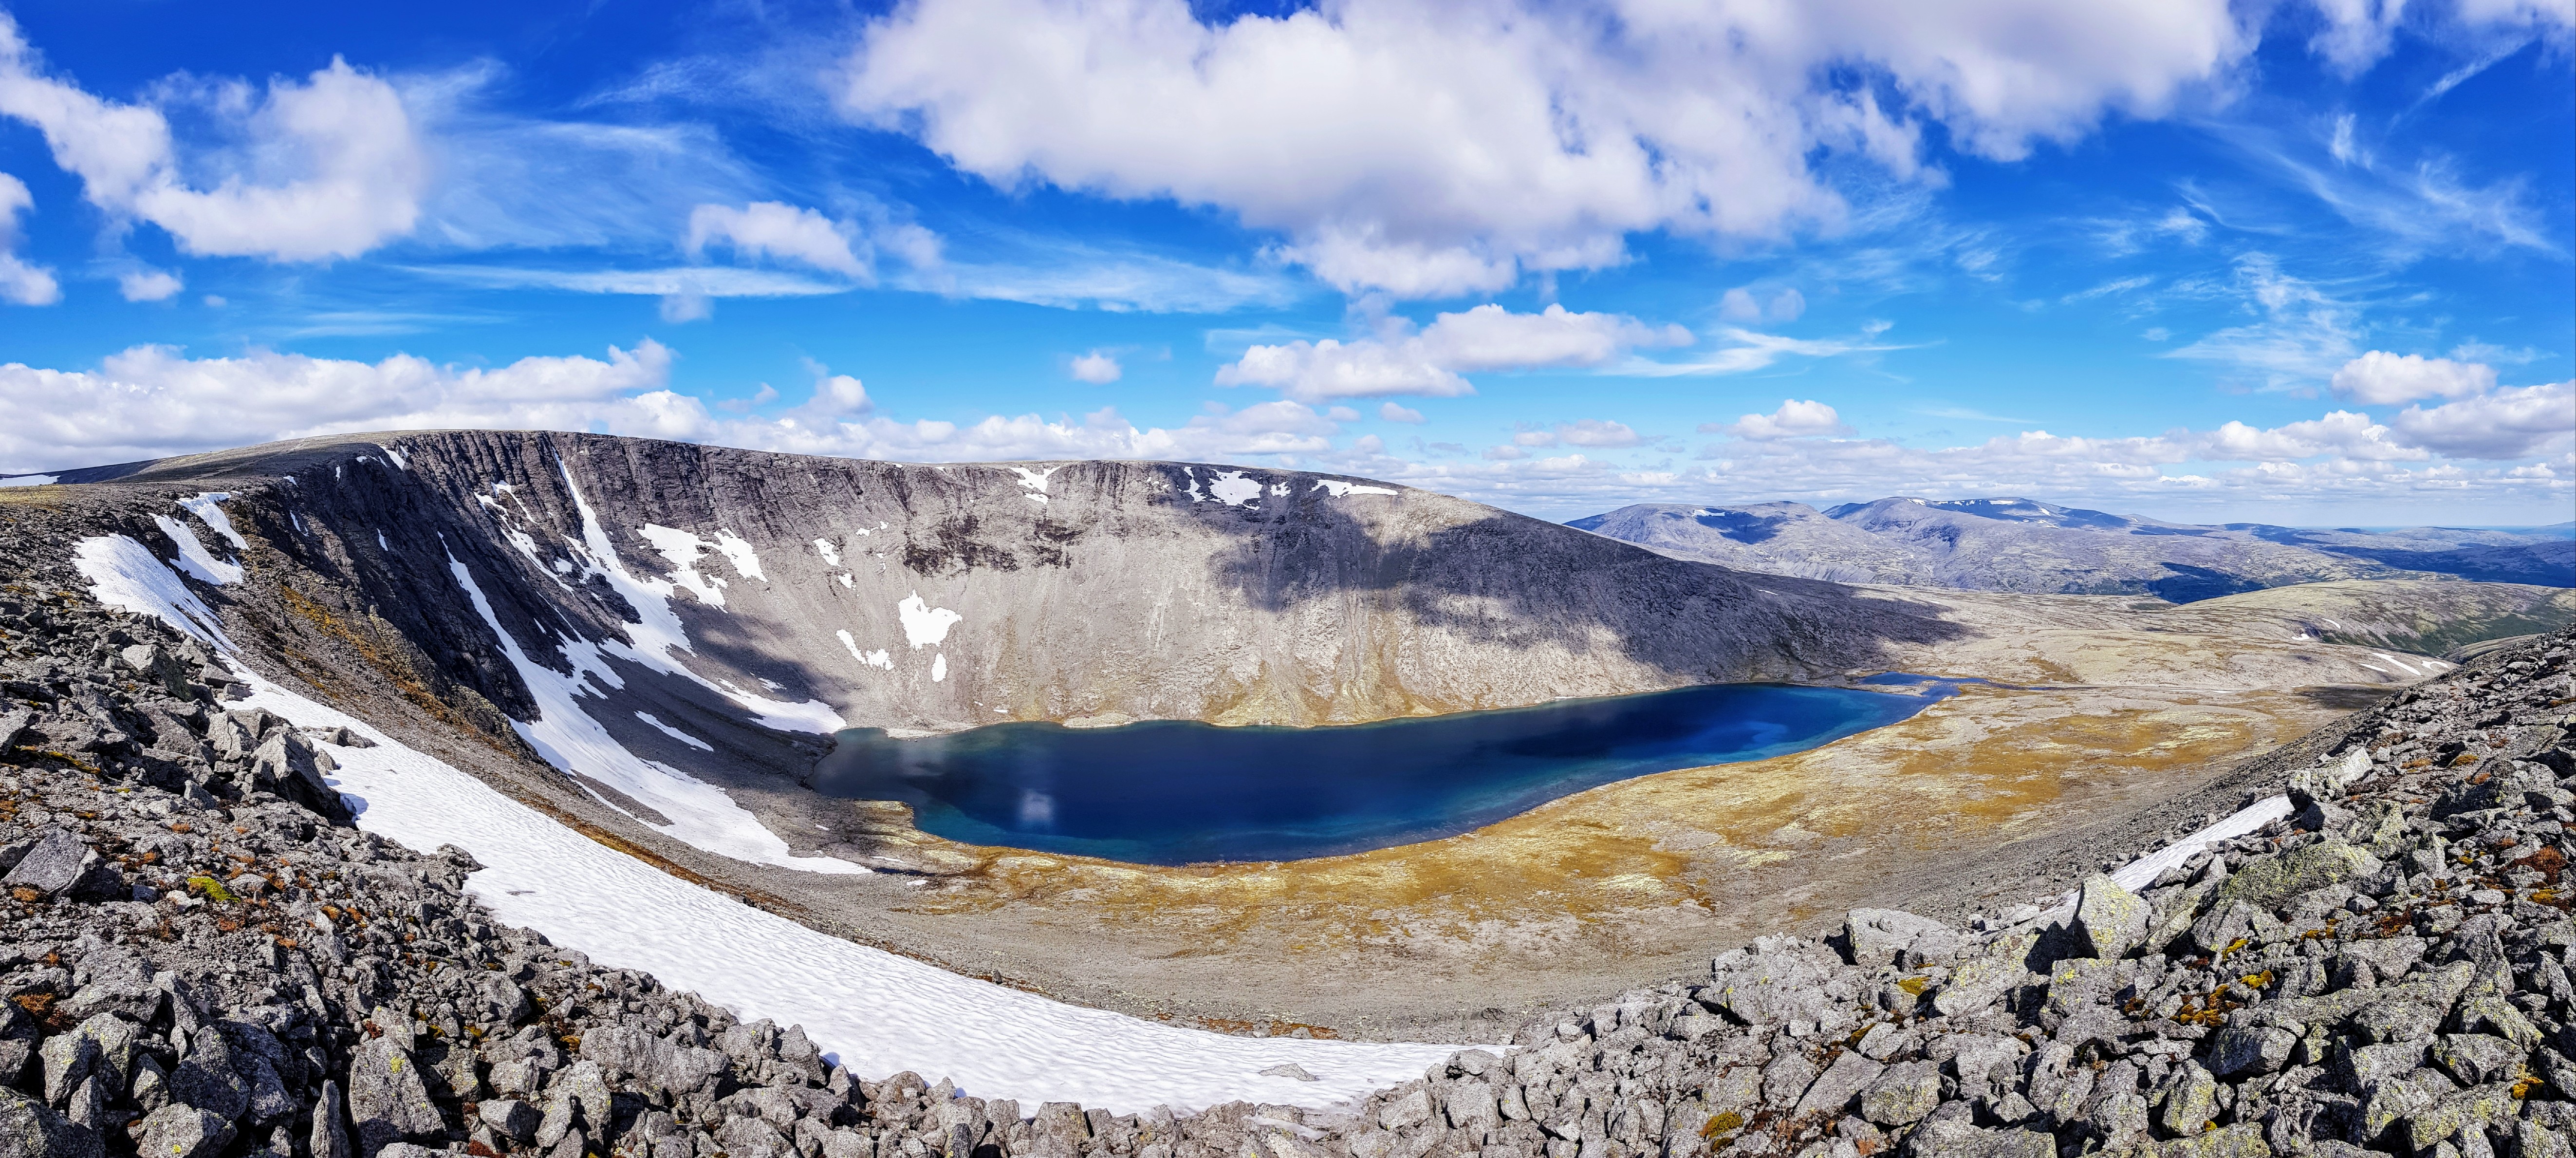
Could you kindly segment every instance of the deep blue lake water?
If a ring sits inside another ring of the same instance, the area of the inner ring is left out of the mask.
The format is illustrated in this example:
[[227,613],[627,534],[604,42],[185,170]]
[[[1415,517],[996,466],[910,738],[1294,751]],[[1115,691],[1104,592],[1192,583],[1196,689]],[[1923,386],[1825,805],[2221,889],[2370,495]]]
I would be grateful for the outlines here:
[[[892,740],[880,729],[847,729],[818,768],[813,787],[833,797],[902,801],[914,807],[919,828],[953,840],[1152,864],[1282,860],[1349,853],[1456,835],[1600,784],[1663,771],[1777,756],[1902,720],[1947,692],[1936,683],[1921,694],[1763,684],[1723,684],[1643,694],[1331,727],[1227,727],[1165,720],[1086,730],[1041,722],[1000,724],[937,737]],[[1876,677],[1875,683],[1915,683],[1909,677]]]

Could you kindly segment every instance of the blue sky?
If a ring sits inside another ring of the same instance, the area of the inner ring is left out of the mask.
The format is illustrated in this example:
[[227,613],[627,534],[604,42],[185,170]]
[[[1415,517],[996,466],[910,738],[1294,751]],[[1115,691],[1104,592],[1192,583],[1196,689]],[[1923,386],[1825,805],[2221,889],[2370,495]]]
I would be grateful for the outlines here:
[[1939,13],[1885,0],[1703,5],[1347,2],[1229,9],[1159,0],[925,0],[911,5],[559,4],[372,6],[96,0],[9,5],[0,44],[0,411],[0,471],[38,471],[331,431],[462,425],[551,426],[918,461],[1157,456],[1390,477],[1557,519],[1634,503],[2014,494],[2179,519],[2351,524],[2554,522],[2576,511],[2576,88],[2569,0],[2224,4],[2210,0],[1992,0]]

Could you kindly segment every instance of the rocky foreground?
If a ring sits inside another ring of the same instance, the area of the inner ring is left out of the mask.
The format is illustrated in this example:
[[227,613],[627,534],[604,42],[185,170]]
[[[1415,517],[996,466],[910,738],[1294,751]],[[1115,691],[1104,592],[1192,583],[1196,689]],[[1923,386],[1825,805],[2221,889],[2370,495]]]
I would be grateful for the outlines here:
[[2291,818],[2202,853],[2134,896],[2103,876],[2060,912],[2019,911],[1957,930],[1909,914],[1863,910],[1829,943],[1770,937],[1716,959],[1711,976],[1534,1022],[1505,1056],[1475,1049],[1337,1115],[1239,1103],[1180,1118],[978,1099],[907,1073],[875,1081],[828,1064],[800,1029],[755,1022],[500,924],[463,889],[476,863],[457,849],[424,856],[354,829],[322,778],[349,733],[309,734],[222,700],[229,680],[204,652],[155,621],[101,610],[74,590],[0,586],[0,591],[0,1154],[424,1158],[427,1151],[705,1158],[890,1158],[1116,1155],[1144,1158],[1622,1158],[1650,1154],[2001,1156],[2389,1152],[2460,1158],[2566,1156],[2576,1124],[2574,880],[2562,891],[2576,776],[2568,633],[2500,653],[2365,714],[2374,740],[2301,776]]

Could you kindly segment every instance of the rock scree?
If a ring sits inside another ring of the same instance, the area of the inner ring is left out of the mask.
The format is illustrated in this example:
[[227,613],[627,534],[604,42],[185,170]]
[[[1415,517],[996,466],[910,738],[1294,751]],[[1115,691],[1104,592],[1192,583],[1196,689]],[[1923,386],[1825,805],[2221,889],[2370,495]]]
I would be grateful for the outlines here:
[[1715,958],[1707,975],[1532,1019],[1502,1053],[1463,1049],[1413,1081],[1332,1112],[1246,1104],[1127,1115],[969,1095],[913,1074],[853,1075],[796,1027],[750,1022],[636,971],[603,969],[529,931],[501,926],[463,887],[478,865],[459,849],[420,854],[351,827],[343,803],[315,787],[350,733],[306,734],[265,713],[226,707],[231,681],[201,649],[154,619],[101,610],[80,592],[29,581],[0,595],[0,1143],[8,1154],[423,1158],[431,1153],[836,1158],[1134,1155],[1138,1158],[1631,1158],[1651,1154],[1989,1156],[2342,1154],[2360,1150],[2454,1158],[2565,1158],[2576,1123],[2576,928],[2566,872],[2576,800],[2575,632],[2496,651],[2363,714],[2360,741],[2294,777],[2286,816],[2178,862],[2135,890],[2097,876],[2052,907],[2027,906],[1954,928],[1913,914],[1861,909],[1827,941],[1773,936]]

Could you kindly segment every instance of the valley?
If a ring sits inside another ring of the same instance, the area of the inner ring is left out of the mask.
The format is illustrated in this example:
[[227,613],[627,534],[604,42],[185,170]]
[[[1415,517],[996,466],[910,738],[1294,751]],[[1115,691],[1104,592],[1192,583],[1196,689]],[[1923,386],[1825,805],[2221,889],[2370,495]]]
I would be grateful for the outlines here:
[[[35,566],[219,630],[245,662],[611,847],[829,934],[1090,1006],[1224,1029],[1482,1041],[1530,1011],[1660,982],[1767,928],[1822,928],[1864,902],[1954,913],[2010,906],[2240,806],[2246,783],[2310,754],[2282,746],[2450,665],[2431,656],[2481,640],[2553,629],[2576,617],[2567,589],[2374,572],[2177,603],[2141,594],[2032,594],[1779,576],[1689,561],[1428,492],[1331,475],[1172,463],[1081,462],[912,466],[577,435],[463,431],[323,439],[84,472],[4,493],[8,532]],[[1162,719],[1229,726],[1349,725],[1734,682],[1847,687],[1891,671],[1973,682],[1903,718],[1802,751],[1605,782],[1445,838],[1302,860],[1153,865],[953,842],[920,831],[905,808],[820,794],[810,783],[840,728],[875,727],[897,741],[1010,722],[1103,728]]]

